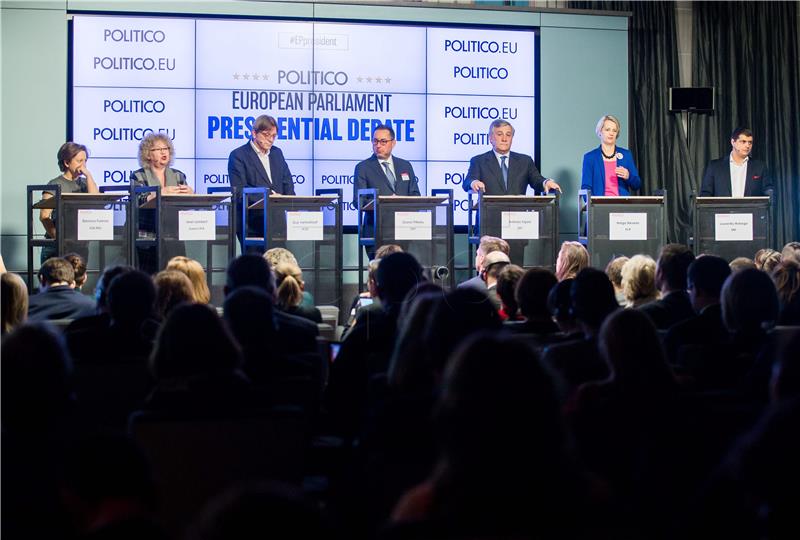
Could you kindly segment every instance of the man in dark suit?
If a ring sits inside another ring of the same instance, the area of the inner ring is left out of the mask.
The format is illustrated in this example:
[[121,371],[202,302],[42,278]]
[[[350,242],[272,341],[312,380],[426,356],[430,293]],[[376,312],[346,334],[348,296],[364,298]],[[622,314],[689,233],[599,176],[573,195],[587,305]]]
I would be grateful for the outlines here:
[[528,186],[539,192],[547,192],[551,190],[561,191],[560,187],[553,179],[545,179],[539,172],[530,156],[510,151],[514,134],[514,127],[507,120],[495,120],[490,124],[489,137],[492,150],[472,158],[467,175],[464,179],[462,186],[465,191],[482,191],[487,195],[524,195]]
[[750,158],[753,144],[753,135],[750,129],[739,127],[734,130],[731,136],[732,151],[729,155],[710,162],[707,167],[702,182],[700,196],[733,197],[764,196],[773,186],[767,167],[763,162]]
[[[268,115],[261,115],[256,118],[252,128],[250,141],[232,151],[229,156],[228,167],[230,186],[234,190],[246,187],[268,187],[270,194],[289,195],[295,194],[291,172],[281,150],[273,144],[277,136],[277,124],[275,118]],[[247,227],[249,232],[263,224],[263,214],[259,211],[250,211]],[[239,240],[243,243],[241,227],[241,207],[237,207],[236,229]],[[247,251],[262,252],[251,248]],[[246,251],[242,244],[242,252]]]
[[71,263],[65,259],[57,257],[53,257],[46,260],[39,270],[39,278],[42,289],[38,294],[31,296],[29,302],[28,317],[31,322],[65,319],[74,319],[95,314],[95,303],[93,299],[81,293],[73,288],[75,279],[73,267]]
[[687,246],[680,244],[667,244],[662,249],[656,266],[655,283],[661,294],[661,299],[656,301],[645,304],[638,308],[648,315],[658,330],[666,330],[678,322],[691,318],[694,314],[687,290],[687,271],[689,266],[695,259],[694,254]]

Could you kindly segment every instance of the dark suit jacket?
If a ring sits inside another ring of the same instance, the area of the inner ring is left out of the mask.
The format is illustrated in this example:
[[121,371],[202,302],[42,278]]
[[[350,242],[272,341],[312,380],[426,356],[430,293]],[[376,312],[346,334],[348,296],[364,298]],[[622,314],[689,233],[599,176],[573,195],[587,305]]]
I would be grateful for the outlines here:
[[666,330],[677,323],[695,316],[688,294],[684,291],[676,291],[670,293],[660,300],[648,303],[638,308],[641,311],[648,315],[658,330]]
[[669,362],[674,365],[678,363],[680,358],[679,354],[681,347],[692,345],[705,345],[720,344],[728,342],[730,337],[722,319],[721,304],[716,304],[707,307],[695,316],[672,326],[667,333],[664,342],[665,351]]
[[228,167],[229,180],[232,188],[253,187],[268,187],[276,193],[287,195],[295,195],[292,177],[288,166],[280,148],[273,146],[270,151],[269,157],[271,181],[268,177],[256,153],[253,149],[249,140],[248,142],[232,151],[229,156]]
[[571,341],[551,345],[546,348],[542,357],[542,362],[560,376],[565,386],[566,394],[570,394],[582,384],[593,381],[603,380],[609,376],[608,366],[600,355],[596,338],[581,338]]
[[470,160],[469,170],[462,184],[463,188],[467,192],[471,190],[470,184],[475,180],[481,180],[485,185],[485,195],[524,195],[529,185],[537,192],[543,192],[546,179],[541,175],[530,156],[513,152],[509,152],[508,169],[508,190],[504,185],[499,162],[493,150],[474,157]]
[[[599,196],[603,196],[605,192],[605,167],[602,154],[601,147],[599,146],[583,155],[582,182],[581,189],[591,189],[592,195]],[[617,160],[617,165],[628,169],[630,174],[629,179],[625,180],[618,177],[619,196],[630,195],[631,190],[638,190],[642,184],[630,150],[617,146],[617,153],[622,154],[622,159]]]
[[408,161],[392,156],[396,181],[394,190],[391,186],[382,166],[374,153],[371,157],[358,163],[355,168],[354,178],[353,201],[357,208],[357,195],[359,189],[376,188],[379,195],[419,196],[420,192],[412,165]]
[[95,314],[96,309],[94,300],[78,291],[67,286],[59,286],[52,288],[47,288],[30,297],[29,304],[28,317],[31,322],[39,322],[48,320],[69,319],[74,319]]
[[[707,167],[701,184],[700,196],[731,197],[730,154],[719,159],[711,161]],[[767,189],[772,189],[773,183],[766,166],[763,162],[750,158],[747,164],[744,196],[764,196]]]

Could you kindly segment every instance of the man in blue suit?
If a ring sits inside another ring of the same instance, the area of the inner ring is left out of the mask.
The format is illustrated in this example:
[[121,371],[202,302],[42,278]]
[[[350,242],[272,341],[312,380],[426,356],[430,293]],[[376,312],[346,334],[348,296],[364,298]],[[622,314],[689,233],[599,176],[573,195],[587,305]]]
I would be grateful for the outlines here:
[[772,180],[766,166],[763,162],[750,158],[753,144],[753,135],[751,130],[741,127],[734,130],[731,136],[731,142],[732,150],[730,155],[710,162],[707,167],[702,182],[700,196],[733,197],[762,196],[766,195],[766,191],[773,189]]
[[[229,156],[228,171],[230,184],[233,189],[248,187],[267,187],[270,194],[291,195],[295,194],[291,172],[280,148],[273,145],[277,135],[277,122],[271,115],[259,115],[253,124],[250,141],[232,151]],[[249,220],[247,226],[248,230],[258,230],[259,225],[263,224],[263,214],[259,211],[252,211],[248,213]],[[242,243],[241,218],[241,208],[237,207],[237,217],[236,221],[237,235]]]
[[551,190],[561,191],[560,187],[553,179],[545,179],[539,172],[530,156],[510,151],[514,134],[514,128],[508,121],[500,119],[491,122],[489,132],[489,141],[492,146],[492,150],[472,158],[467,175],[464,179],[462,186],[465,191],[482,191],[487,195],[524,195],[529,185],[537,192],[547,192]]
[[[353,201],[357,210],[358,206],[358,189],[376,188],[378,196],[420,196],[418,182],[411,163],[407,161],[392,155],[396,142],[395,133],[392,127],[388,125],[379,125],[373,130],[372,139],[373,155],[369,158],[358,163],[354,170]],[[373,226],[371,213],[367,212],[365,216],[364,225],[365,234],[372,235]],[[374,258],[375,247],[366,250],[370,259]]]

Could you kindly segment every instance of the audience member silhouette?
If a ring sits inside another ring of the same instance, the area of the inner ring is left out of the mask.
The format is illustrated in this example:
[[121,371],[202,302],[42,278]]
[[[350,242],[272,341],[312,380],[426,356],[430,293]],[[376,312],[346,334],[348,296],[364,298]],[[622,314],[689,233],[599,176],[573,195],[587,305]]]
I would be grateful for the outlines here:
[[308,307],[302,305],[304,288],[305,284],[302,277],[302,272],[299,266],[288,263],[280,263],[273,267],[276,278],[277,292],[276,290],[277,301],[277,305],[281,310],[294,315],[308,319],[315,323],[322,323],[322,316],[320,310],[314,306]]
[[782,260],[786,260],[791,259],[800,264],[800,242],[796,241],[790,241],[782,247],[781,256]]
[[756,268],[771,274],[776,265],[781,262],[781,253],[772,249],[766,248],[757,251],[753,259]]
[[130,266],[115,265],[108,267],[104,270],[95,286],[94,296],[96,305],[94,315],[84,317],[74,320],[65,330],[66,334],[89,328],[107,327],[110,323],[110,314],[108,306],[108,290],[111,282],[116,276],[135,270]]
[[63,258],[53,257],[46,260],[40,268],[38,274],[41,287],[40,292],[29,298],[28,317],[32,322],[37,322],[49,320],[74,319],[95,314],[95,303],[91,298],[82,294],[73,288],[75,279],[72,264]]
[[87,280],[87,266],[85,260],[80,254],[72,252],[67,254],[62,257],[72,265],[74,273],[73,287],[80,292]]
[[780,262],[771,273],[777,291],[780,305],[780,309],[777,323],[780,325],[800,325],[800,263],[790,260]]
[[189,278],[192,288],[194,302],[205,304],[209,303],[211,299],[211,294],[208,285],[206,273],[201,264],[197,261],[184,256],[175,256],[168,261],[165,270],[173,270],[181,272]]
[[500,315],[502,320],[507,321],[517,321],[522,319],[515,296],[516,287],[525,270],[519,266],[514,264],[509,264],[502,269],[497,277],[496,291],[501,303]]
[[729,263],[731,268],[732,272],[737,272],[746,269],[757,269],[755,262],[751,259],[747,257],[736,257]]
[[655,277],[656,263],[652,258],[646,255],[635,255],[623,265],[621,272],[623,292],[626,302],[625,307],[630,308],[637,308],[654,301],[658,298],[658,291],[655,281]]
[[687,246],[680,244],[668,244],[662,247],[656,267],[655,278],[655,283],[661,295],[660,299],[642,306],[641,310],[650,317],[658,330],[666,330],[673,325],[695,315],[687,291],[687,271],[689,266],[695,259],[694,254]]
[[560,281],[573,278],[583,269],[589,267],[589,255],[587,250],[580,242],[572,241],[565,241],[562,244],[557,257],[555,274],[559,282]]
[[605,268],[605,272],[614,287],[616,297],[619,305],[624,307],[626,305],[626,301],[622,285],[622,268],[629,258],[625,256],[622,256],[612,259]]
[[530,268],[520,279],[514,294],[525,322],[509,327],[516,332],[540,335],[546,335],[558,332],[558,327],[553,321],[547,305],[547,300],[550,290],[559,282],[551,271],[544,268]]
[[184,303],[191,303],[195,302],[194,290],[191,282],[185,273],[175,270],[165,270],[160,272],[153,277],[154,284],[156,288],[155,313],[160,320],[164,320],[177,305]]
[[2,303],[2,322],[1,327],[3,336],[10,332],[15,328],[25,322],[28,312],[28,295],[27,286],[20,276],[15,273],[7,272],[0,275],[0,282],[2,289],[0,292],[0,303]]
[[553,286],[548,294],[547,305],[551,316],[565,339],[573,339],[580,338],[582,334],[579,324],[573,314],[571,307],[571,289],[574,279],[568,279],[559,282]]

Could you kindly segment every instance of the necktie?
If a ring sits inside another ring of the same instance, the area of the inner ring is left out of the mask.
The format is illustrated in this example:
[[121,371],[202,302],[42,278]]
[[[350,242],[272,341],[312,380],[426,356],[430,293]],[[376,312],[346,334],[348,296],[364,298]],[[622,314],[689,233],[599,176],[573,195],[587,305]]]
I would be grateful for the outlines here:
[[507,192],[508,186],[508,175],[507,156],[501,156],[501,170],[503,178],[504,186]]
[[393,190],[395,189],[396,178],[391,170],[390,166],[388,161],[383,161],[382,164],[385,170],[385,173]]

